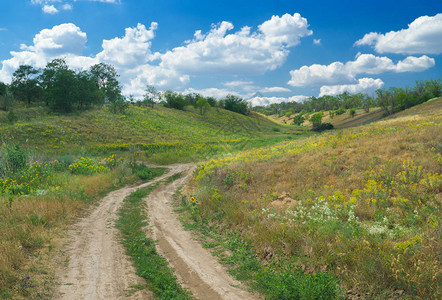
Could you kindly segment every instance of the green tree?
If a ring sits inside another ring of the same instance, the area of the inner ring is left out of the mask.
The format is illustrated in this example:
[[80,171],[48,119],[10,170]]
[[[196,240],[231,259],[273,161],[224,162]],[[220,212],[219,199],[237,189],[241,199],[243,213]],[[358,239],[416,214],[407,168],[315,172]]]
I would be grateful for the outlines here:
[[174,92],[170,90],[166,90],[163,95],[166,101],[166,106],[170,108],[173,108],[183,110],[185,106],[189,104],[185,96],[179,93]]
[[56,73],[61,70],[67,70],[69,69],[66,62],[64,58],[59,58],[53,60],[46,65],[38,79],[41,87],[44,89],[43,96],[46,105],[49,105],[50,99],[50,94],[49,92],[52,88],[54,84]]
[[143,102],[145,103],[152,108],[153,108],[155,103],[161,101],[161,94],[154,86],[150,85],[146,85],[145,92],[145,93],[143,96]]
[[356,113],[356,109],[355,108],[351,108],[349,111],[349,115],[353,118],[354,117]]
[[56,71],[51,88],[47,89],[47,95],[50,100],[49,104],[53,110],[64,113],[69,113],[73,111],[78,98],[77,91],[78,93],[76,75],[74,71],[67,69],[60,69]]
[[309,120],[312,124],[314,129],[319,127],[322,123],[322,118],[324,117],[324,113],[321,111],[322,112],[318,112],[312,115]]
[[40,90],[38,84],[37,75],[39,74],[39,70],[34,68],[29,65],[21,65],[13,74],[11,86],[12,91],[16,98],[27,103],[28,105],[37,98]]
[[298,114],[293,118],[293,123],[294,125],[298,125],[299,126],[303,124],[305,120],[305,118],[302,113]]
[[210,105],[207,100],[207,99],[201,96],[198,96],[198,98],[196,102],[196,106],[199,110],[201,115],[204,115],[210,107]]
[[110,64],[102,63],[94,65],[90,68],[90,72],[94,79],[97,87],[102,91],[109,102],[112,102],[121,96],[121,88],[118,79],[119,76],[114,67]]
[[224,109],[228,110],[242,114],[247,115],[249,111],[247,102],[245,101],[241,98],[230,94],[231,95],[227,95],[224,99],[221,100],[223,101]]
[[126,100],[124,96],[121,95],[115,99],[110,103],[109,108],[110,112],[114,113],[115,114],[124,114],[127,110],[129,107],[129,102]]

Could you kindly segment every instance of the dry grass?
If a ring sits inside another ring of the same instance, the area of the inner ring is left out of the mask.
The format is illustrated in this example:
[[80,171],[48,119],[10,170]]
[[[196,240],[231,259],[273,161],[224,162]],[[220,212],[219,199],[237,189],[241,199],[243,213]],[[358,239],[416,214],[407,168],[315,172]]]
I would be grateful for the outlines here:
[[442,188],[442,122],[441,99],[401,113],[392,118],[363,127],[339,131],[259,152],[244,153],[230,159],[209,162],[200,166],[195,185],[203,216],[212,220],[216,220],[239,230],[245,238],[250,238],[263,260],[270,255],[289,257],[299,266],[308,271],[330,270],[341,279],[345,288],[379,297],[395,297],[401,294],[423,299],[441,297],[439,286],[442,276],[440,235]]
[[[107,173],[88,176],[76,176],[65,173],[57,174],[54,182],[58,183],[51,191],[44,195],[31,195],[15,196],[11,198],[4,196],[0,199],[0,264],[0,298],[5,299],[11,298],[16,299],[45,299],[50,298],[51,294],[50,288],[53,283],[54,266],[62,259],[59,252],[60,241],[63,229],[91,203],[97,197],[103,193],[124,183],[120,171],[116,170]],[[25,283],[26,276],[30,277]]]

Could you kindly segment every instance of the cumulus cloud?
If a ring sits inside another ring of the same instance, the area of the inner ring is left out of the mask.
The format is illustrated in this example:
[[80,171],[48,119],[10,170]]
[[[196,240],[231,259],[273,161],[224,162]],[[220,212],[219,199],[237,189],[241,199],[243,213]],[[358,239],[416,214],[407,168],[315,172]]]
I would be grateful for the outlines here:
[[[148,29],[141,23],[134,27],[126,28],[123,36],[103,41],[101,51],[92,57],[82,56],[87,40],[86,33],[74,24],[68,23],[55,26],[50,29],[44,29],[35,35],[32,45],[21,45],[20,50],[11,52],[11,59],[3,60],[0,72],[0,80],[9,82],[15,69],[21,64],[27,64],[37,67],[44,67],[46,63],[57,57],[65,57],[68,63],[72,67],[85,69],[96,63],[102,62],[113,64],[119,72],[124,93],[139,95],[143,93],[146,84],[154,85],[161,89],[169,88],[174,89],[184,88],[189,83],[191,76],[210,73],[211,75],[260,74],[278,67],[284,62],[289,52],[289,48],[299,44],[301,38],[313,34],[306,19],[298,14],[275,16],[259,25],[255,31],[246,26],[237,31],[233,31],[233,23],[223,22],[213,26],[209,32],[196,31],[192,40],[179,47],[174,48],[164,53],[152,53],[151,46],[158,24],[153,21]],[[231,89],[237,89],[243,93],[252,93],[261,89],[251,82],[238,80],[224,84]],[[54,0],[32,0],[32,3],[39,5],[54,5],[55,8],[65,9],[74,1]],[[288,89],[279,87],[263,88],[273,92],[284,92]]]
[[341,94],[344,92],[348,92],[352,94],[363,92],[370,93],[382,87],[385,83],[380,79],[364,78],[359,79],[357,84],[335,85],[322,86],[320,89],[320,93],[319,96],[330,95],[336,95]]
[[320,45],[321,43],[321,39],[313,39],[313,43],[316,45]]
[[269,70],[273,70],[280,66],[284,63],[289,52],[288,48],[298,44],[301,38],[313,34],[308,28],[308,22],[298,14],[291,15],[286,14],[281,17],[275,15],[269,20],[258,26],[258,30],[254,32],[247,26],[234,33],[226,34],[234,28],[232,23],[224,21],[214,27],[207,33],[203,34],[200,30],[195,32],[193,40],[188,42],[185,46],[175,48],[161,56],[161,66],[191,75],[197,75],[206,73],[245,74],[261,74]]
[[45,29],[36,34],[33,40],[33,45],[29,46],[22,44],[20,47],[22,51],[10,51],[12,58],[2,61],[2,68],[0,71],[0,80],[7,82],[11,81],[12,74],[20,65],[25,64],[31,65],[35,67],[44,67],[48,61],[58,57],[67,57],[68,64],[72,61],[74,67],[83,66],[89,58],[85,58],[81,59],[81,54],[87,41],[86,33],[82,32],[80,28],[71,23],[57,25],[50,29]]
[[304,66],[299,69],[290,71],[291,79],[288,83],[293,86],[305,86],[327,84],[334,84],[346,82],[352,82],[356,80],[356,76],[360,74],[378,74],[386,72],[419,72],[435,66],[435,60],[425,55],[418,57],[410,56],[400,61],[396,65],[389,57],[381,57],[370,54],[358,54],[356,60],[344,63],[338,62],[334,62],[328,65],[322,65],[316,64],[309,66]]
[[415,54],[442,54],[442,14],[440,13],[434,16],[421,16],[408,25],[408,28],[397,31],[391,31],[384,34],[372,32],[364,35],[363,38],[355,42],[356,46],[368,45],[373,47],[379,53]]
[[118,67],[130,68],[137,65],[144,64],[150,60],[152,55],[150,50],[151,42],[155,35],[155,31],[158,27],[157,22],[152,22],[148,31],[145,26],[145,25],[138,23],[136,28],[125,28],[125,36],[121,38],[116,37],[116,38],[109,40],[104,40],[102,44],[103,51],[97,54],[97,58],[102,61],[116,65]]
[[55,5],[45,5],[42,7],[42,11],[45,13],[50,14],[54,14],[58,13],[58,10],[53,6]]
[[276,103],[289,102],[301,102],[309,97],[301,95],[295,95],[297,96],[285,97],[254,97],[248,100],[248,101],[252,103],[253,106],[265,106]]

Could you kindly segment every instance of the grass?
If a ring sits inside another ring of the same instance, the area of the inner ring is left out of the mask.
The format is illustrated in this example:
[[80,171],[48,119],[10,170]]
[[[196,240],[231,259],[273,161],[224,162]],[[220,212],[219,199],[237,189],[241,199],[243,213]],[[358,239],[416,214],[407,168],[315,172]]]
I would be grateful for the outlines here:
[[[269,147],[245,151],[199,164],[191,187],[198,202],[199,215],[205,222],[238,233],[243,241],[248,241],[262,263],[268,264],[271,259],[282,262],[292,270],[300,269],[313,274],[326,271],[337,277],[349,294],[382,299],[391,297],[398,298],[435,299],[441,297],[440,286],[442,279],[440,254],[442,250],[441,242],[442,144],[441,98],[400,113],[385,120],[360,127],[334,131]],[[277,272],[284,272],[276,266]]]
[[[143,229],[147,224],[147,216],[145,210],[146,206],[143,200],[153,190],[157,187],[159,183],[137,190],[125,199],[122,207],[119,211],[119,218],[117,221],[117,227],[121,232],[123,243],[127,252],[133,259],[138,275],[146,280],[147,287],[154,292],[155,296],[159,299],[191,299],[189,292],[183,289],[177,282],[176,277],[168,266],[167,260],[162,257],[157,253],[156,248],[155,241],[147,237]],[[178,178],[180,173],[168,179],[168,181],[172,181]]]
[[[229,151],[222,148],[219,144],[234,148],[249,141],[253,143],[257,141],[278,137],[282,140],[290,135],[302,134],[302,130],[296,130],[288,126],[281,126],[253,113],[249,116],[240,115],[226,110],[211,108],[206,115],[201,115],[190,106],[184,111],[167,108],[157,105],[154,109],[150,108],[131,106],[125,115],[112,115],[106,108],[96,109],[74,115],[60,116],[37,110],[30,117],[20,118],[16,124],[0,123],[0,137],[9,143],[19,143],[41,153],[53,155],[71,154],[80,155],[104,155],[128,151],[137,152],[155,162],[173,160],[173,156],[185,156],[186,160],[202,158],[202,154],[212,155],[203,150],[212,149],[217,153]],[[19,110],[16,114],[26,114]],[[197,156],[194,152],[202,152]],[[169,152],[167,158],[165,152]],[[275,132],[275,128],[280,132]]]
[[341,299],[341,293],[337,279],[330,273],[322,272],[311,274],[304,272],[298,267],[292,265],[289,260],[271,259],[264,263],[259,259],[253,245],[253,241],[245,239],[237,229],[224,226],[207,218],[201,218],[199,200],[192,201],[187,197],[181,197],[181,202],[178,210],[182,215],[182,221],[185,229],[199,231],[201,235],[199,239],[204,247],[212,250],[212,254],[218,256],[220,262],[228,267],[230,273],[238,280],[244,281],[251,287],[264,295],[268,299],[282,300],[287,299]]
[[128,164],[123,161],[116,162],[116,156],[111,156],[104,159],[103,163],[86,159],[73,160],[69,163],[51,160],[34,161],[31,156],[22,169],[8,174],[7,179],[0,179],[1,186],[0,193],[0,274],[0,299],[26,299],[47,298],[51,297],[51,288],[54,278],[55,258],[59,257],[60,238],[66,226],[83,213],[90,205],[110,191],[139,180],[133,173]]

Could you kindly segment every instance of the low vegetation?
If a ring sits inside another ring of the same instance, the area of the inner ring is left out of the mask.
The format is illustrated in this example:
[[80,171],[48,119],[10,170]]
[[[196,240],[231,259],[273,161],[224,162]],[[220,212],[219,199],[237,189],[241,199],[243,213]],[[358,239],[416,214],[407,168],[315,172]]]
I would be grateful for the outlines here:
[[438,99],[371,125],[328,133],[271,147],[247,151],[223,158],[210,160],[199,165],[193,183],[195,197],[198,201],[198,215],[202,222],[238,235],[257,253],[261,263],[274,267],[275,272],[284,272],[287,265],[312,273],[327,271],[333,273],[350,295],[379,298],[397,297],[427,299],[439,298],[442,278],[440,256],[441,248],[440,237],[442,177],[441,114],[442,99]]
[[[191,299],[189,292],[183,289],[178,283],[173,271],[169,269],[167,260],[162,257],[157,253],[155,242],[146,236],[146,232],[142,229],[147,226],[147,218],[145,210],[146,206],[143,200],[153,190],[158,186],[158,183],[138,190],[134,192],[125,199],[123,205],[119,211],[119,218],[116,224],[120,231],[122,236],[122,242],[126,249],[127,253],[132,259],[138,275],[146,280],[147,288],[154,292],[155,296],[159,299]],[[146,179],[151,179],[162,174],[165,169],[149,169],[152,175]],[[168,180],[172,181],[181,175],[177,174],[177,176],[173,176]]]

